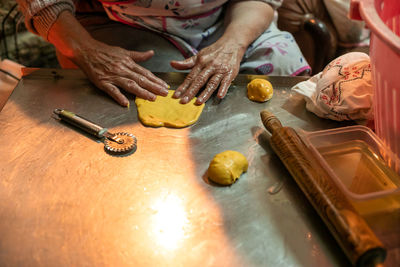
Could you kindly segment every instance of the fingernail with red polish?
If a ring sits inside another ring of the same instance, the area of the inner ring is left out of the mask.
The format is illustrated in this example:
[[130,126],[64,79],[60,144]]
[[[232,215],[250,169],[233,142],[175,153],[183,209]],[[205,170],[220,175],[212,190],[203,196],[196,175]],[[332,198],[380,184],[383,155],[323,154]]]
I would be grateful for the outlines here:
[[179,98],[181,94],[180,92],[175,92],[173,96],[176,98]]

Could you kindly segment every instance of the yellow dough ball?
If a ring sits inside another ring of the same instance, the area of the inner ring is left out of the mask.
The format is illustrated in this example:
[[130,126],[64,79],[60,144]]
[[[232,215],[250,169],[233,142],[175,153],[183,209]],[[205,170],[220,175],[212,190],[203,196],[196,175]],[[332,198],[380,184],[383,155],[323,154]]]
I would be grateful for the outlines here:
[[215,156],[210,163],[208,170],[208,175],[209,179],[216,183],[223,185],[231,185],[240,177],[242,173],[247,171],[248,167],[248,162],[245,156],[240,153],[236,151],[232,151],[228,150],[220,153]]
[[247,85],[247,95],[250,100],[258,102],[263,102],[267,101],[272,98],[273,94],[273,89],[272,85],[268,80],[258,78],[253,80]]

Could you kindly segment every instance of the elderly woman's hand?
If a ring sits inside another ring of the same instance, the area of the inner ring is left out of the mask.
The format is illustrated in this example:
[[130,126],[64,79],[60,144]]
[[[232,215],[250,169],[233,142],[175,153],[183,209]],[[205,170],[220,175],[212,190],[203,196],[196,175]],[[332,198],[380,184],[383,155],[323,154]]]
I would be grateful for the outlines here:
[[167,96],[168,92],[168,85],[162,80],[146,69],[136,63],[147,60],[154,55],[153,51],[140,52],[130,51],[117,47],[109,46],[100,42],[95,41],[89,46],[85,46],[85,48],[75,53],[73,60],[85,73],[92,82],[100,89],[107,93],[121,105],[128,106],[128,100],[120,90],[123,90],[144,99],[154,101],[157,95]]
[[186,103],[192,99],[199,91],[204,86],[206,86],[202,93],[198,97],[196,104],[201,104],[208,100],[214,91],[218,89],[217,98],[224,98],[231,83],[238,74],[242,58],[248,46],[262,33],[266,30],[272,21],[274,12],[271,6],[267,3],[263,1],[229,1],[225,16],[225,31],[221,38],[215,43],[201,50],[197,55],[182,61],[171,61],[172,67],[181,70],[191,69],[191,71],[184,81],[175,92],[174,97],[181,98],[181,103]]
[[225,42],[221,41],[214,44],[201,50],[198,54],[183,61],[171,61],[171,66],[179,70],[192,69],[184,81],[174,93],[174,98],[181,98],[181,103],[184,104],[190,101],[200,90],[204,85],[205,88],[196,100],[196,104],[201,104],[207,101],[216,90],[218,89],[217,97],[221,99],[225,96],[231,83],[239,72],[240,63],[245,50],[245,48],[234,42]]
[[125,95],[120,91],[123,90],[148,100],[155,100],[157,94],[165,96],[168,94],[168,85],[148,70],[137,64],[137,62],[148,60],[154,55],[154,51],[138,52],[130,51],[117,47],[107,45],[92,38],[89,33],[85,30],[70,12],[64,11],[60,15],[49,31],[48,37],[49,41],[55,45],[58,51],[82,69],[91,81],[100,89],[104,91],[117,101],[121,105],[128,106],[129,102]]

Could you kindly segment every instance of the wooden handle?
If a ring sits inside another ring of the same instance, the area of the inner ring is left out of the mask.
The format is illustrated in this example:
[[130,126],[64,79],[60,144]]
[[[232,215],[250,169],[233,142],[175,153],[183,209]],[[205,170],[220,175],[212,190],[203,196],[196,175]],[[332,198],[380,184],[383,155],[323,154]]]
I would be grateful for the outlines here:
[[357,212],[343,193],[332,180],[328,173],[305,145],[294,129],[287,127],[279,127],[280,122],[273,114],[267,111],[262,111],[260,115],[264,125],[272,134],[270,141],[272,147],[293,177],[298,185],[316,210],[325,223],[352,263],[357,266],[374,266],[383,262],[386,257],[386,250],[383,245],[361,216]]
[[266,128],[271,134],[275,133],[277,131],[282,128],[282,125],[278,118],[276,118],[273,114],[266,110],[264,110],[260,112],[261,118],[263,124]]

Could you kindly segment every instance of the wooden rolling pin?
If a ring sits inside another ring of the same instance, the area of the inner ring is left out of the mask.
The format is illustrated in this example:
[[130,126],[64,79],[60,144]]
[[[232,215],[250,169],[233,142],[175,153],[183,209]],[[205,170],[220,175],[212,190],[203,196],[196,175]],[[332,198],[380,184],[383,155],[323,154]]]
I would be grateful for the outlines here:
[[271,146],[284,164],[326,225],[350,260],[354,266],[380,266],[384,261],[386,257],[386,250],[381,242],[367,224],[364,219],[360,216],[346,197],[332,180],[329,175],[310,150],[306,146],[293,128],[287,127],[283,127],[279,120],[270,112],[263,110],[260,114],[264,126],[272,135],[270,139]]

